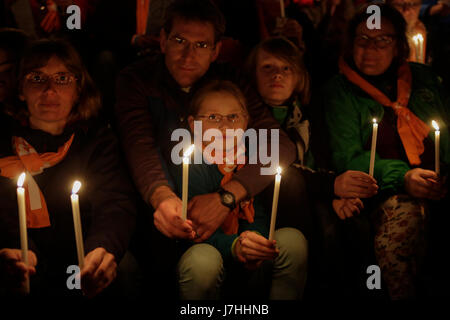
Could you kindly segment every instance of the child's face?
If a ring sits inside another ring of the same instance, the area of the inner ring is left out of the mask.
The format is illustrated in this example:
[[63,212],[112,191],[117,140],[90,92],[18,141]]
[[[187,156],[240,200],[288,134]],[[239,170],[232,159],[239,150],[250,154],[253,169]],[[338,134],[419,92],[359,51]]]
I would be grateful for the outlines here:
[[[228,145],[232,143],[236,146],[238,141],[231,142],[235,140],[233,135],[227,137],[226,130],[231,129],[235,130],[239,129],[246,130],[248,122],[248,117],[237,99],[230,94],[222,92],[214,92],[208,94],[203,100],[196,116],[194,117],[190,116],[188,120],[192,132],[194,129],[194,120],[198,121],[202,121],[202,136],[209,129],[219,129],[222,133],[222,141],[224,149],[226,148],[227,140],[229,140]],[[202,142],[205,146],[214,141],[215,140]]]
[[263,50],[259,50],[256,59],[256,79],[258,91],[261,96],[266,103],[273,106],[281,105],[291,97],[298,83],[298,75],[289,63]]

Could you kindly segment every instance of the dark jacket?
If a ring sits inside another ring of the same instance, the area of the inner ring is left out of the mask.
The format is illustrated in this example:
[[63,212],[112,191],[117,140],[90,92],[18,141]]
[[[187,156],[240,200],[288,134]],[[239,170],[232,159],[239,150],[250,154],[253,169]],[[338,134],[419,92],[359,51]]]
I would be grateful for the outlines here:
[[[136,194],[124,167],[119,157],[118,144],[111,130],[94,122],[85,123],[67,127],[61,135],[54,136],[42,131],[21,126],[9,118],[10,128],[0,128],[0,158],[14,155],[11,144],[12,136],[20,136],[35,148],[38,153],[54,152],[75,133],[75,137],[69,150],[63,160],[34,177],[45,198],[49,214],[51,227],[36,229],[28,229],[29,249],[36,253],[38,260],[38,273],[51,274],[64,274],[69,265],[78,264],[70,197],[73,181],[78,180],[83,182],[79,195],[85,254],[100,246],[115,256],[116,262],[120,261],[127,249],[135,224],[136,209],[135,204]],[[8,178],[0,176],[0,248],[20,248],[18,214],[15,182]]]

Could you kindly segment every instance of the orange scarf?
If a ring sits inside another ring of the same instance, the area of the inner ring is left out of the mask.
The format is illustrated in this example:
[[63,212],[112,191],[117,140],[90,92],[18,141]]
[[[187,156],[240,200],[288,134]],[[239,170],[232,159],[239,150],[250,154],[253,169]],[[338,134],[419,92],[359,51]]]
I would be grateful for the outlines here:
[[[242,201],[237,205],[235,209],[228,214],[221,227],[225,234],[237,234],[239,225],[239,219],[245,219],[250,223],[254,223],[254,217],[255,213],[253,205],[253,198],[247,201]],[[240,170],[245,164],[234,165],[224,164],[217,164],[219,170],[224,176],[221,182],[221,186],[225,185],[226,183],[230,181],[233,175],[235,169]]]
[[27,141],[20,137],[13,137],[13,145],[15,150],[16,156],[11,156],[0,159],[0,175],[12,179],[16,178],[20,173],[25,171],[27,174],[24,187],[25,191],[26,212],[27,228],[41,228],[50,226],[50,221],[47,207],[44,196],[32,176],[42,173],[44,169],[51,167],[63,160],[67,153],[71,145],[75,135],[73,133],[69,140],[55,152],[51,152],[39,154],[36,151]]
[[[250,224],[254,222],[254,217],[255,213],[253,205],[253,198],[246,201],[241,201],[236,207],[236,208],[229,213],[224,221],[221,226],[221,228],[225,234],[231,235],[233,234],[237,234],[239,226],[239,219],[247,220]],[[222,164],[216,164],[220,172],[224,175],[221,181],[221,186],[222,186],[229,182],[232,178],[234,172],[239,170],[246,164],[230,164],[226,162],[226,156],[222,156],[223,162]],[[208,159],[209,162],[214,163],[215,154],[214,149],[211,154],[213,159]],[[234,163],[238,159],[237,148],[235,148],[234,157]],[[240,150],[242,152],[244,151]]]
[[424,152],[424,146],[423,141],[428,134],[430,129],[428,125],[411,112],[407,107],[411,91],[411,86],[412,78],[410,68],[408,63],[404,63],[398,68],[397,91],[397,101],[393,102],[383,93],[364,79],[356,72],[349,67],[342,56],[339,61],[339,66],[340,70],[348,80],[360,88],[372,97],[376,101],[382,105],[393,108],[397,117],[397,129],[409,161],[411,165],[421,165],[420,155]]

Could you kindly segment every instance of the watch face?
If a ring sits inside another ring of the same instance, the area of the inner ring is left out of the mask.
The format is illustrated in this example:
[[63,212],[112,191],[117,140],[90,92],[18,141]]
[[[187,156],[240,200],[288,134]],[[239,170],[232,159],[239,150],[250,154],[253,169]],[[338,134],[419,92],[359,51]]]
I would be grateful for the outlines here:
[[228,204],[232,204],[233,203],[233,199],[232,195],[228,194],[224,194],[223,199],[224,202]]

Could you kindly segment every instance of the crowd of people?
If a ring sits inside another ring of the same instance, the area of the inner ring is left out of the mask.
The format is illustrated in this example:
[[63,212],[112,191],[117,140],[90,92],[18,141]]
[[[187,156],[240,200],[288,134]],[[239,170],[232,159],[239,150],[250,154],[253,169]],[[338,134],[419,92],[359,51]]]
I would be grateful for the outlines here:
[[[204,300],[243,298],[280,300],[349,299],[395,300],[440,297],[446,293],[445,253],[447,248],[448,168],[450,161],[450,17],[449,1],[392,0],[385,3],[348,0],[299,1],[169,0],[105,1],[11,0],[1,8],[0,47],[0,296],[67,296],[140,298],[155,294],[159,299]],[[67,285],[67,267],[79,264],[70,195],[74,180],[83,182],[79,193],[84,255],[79,276],[81,291]],[[28,264],[22,255],[16,189],[20,173],[26,172],[25,189]],[[262,174],[267,165],[260,157],[270,149],[282,169],[275,230],[270,232],[276,173]],[[81,29],[69,29],[64,22],[69,18],[66,8],[74,4],[81,9]],[[180,150],[173,136],[178,128],[202,137],[201,142],[187,141]],[[382,286],[373,291],[368,284],[368,266],[379,266]],[[187,182],[183,163],[174,161],[175,149],[180,157],[193,142]],[[372,153],[373,118],[378,122],[373,174],[369,170]],[[375,3],[379,9],[379,28],[369,27],[373,12],[366,9]],[[258,133],[257,144],[237,133],[250,129]],[[439,139],[432,125],[433,120],[439,125]],[[26,293],[25,282],[30,281],[30,293]],[[254,164],[252,151],[260,156]],[[186,186],[188,203],[183,202]],[[270,132],[264,140],[260,132]]]

